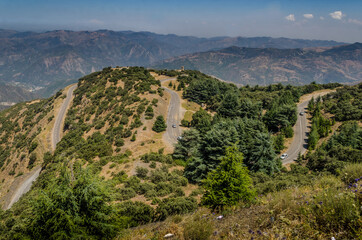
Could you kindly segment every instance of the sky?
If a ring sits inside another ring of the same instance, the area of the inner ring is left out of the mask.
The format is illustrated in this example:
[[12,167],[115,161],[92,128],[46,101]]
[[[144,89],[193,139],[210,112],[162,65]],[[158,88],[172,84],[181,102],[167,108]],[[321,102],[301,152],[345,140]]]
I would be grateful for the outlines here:
[[28,0],[0,0],[0,28],[6,29],[40,31],[64,29],[69,30],[91,30],[106,29],[118,31],[130,30],[135,31],[148,31],[163,34],[172,34],[203,37],[228,36],[241,36],[246,37],[265,36],[310,39],[331,40],[347,42],[362,42],[362,0],[282,0],[276,1],[268,0],[142,0]]

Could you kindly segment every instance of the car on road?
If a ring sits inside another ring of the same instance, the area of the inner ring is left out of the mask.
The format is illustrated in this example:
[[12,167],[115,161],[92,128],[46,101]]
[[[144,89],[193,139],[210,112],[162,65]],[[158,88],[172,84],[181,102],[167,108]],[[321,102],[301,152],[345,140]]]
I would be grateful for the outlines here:
[[182,140],[182,136],[178,136],[177,139],[178,141]]
[[174,124],[172,124],[172,128],[176,128],[176,125]]
[[304,112],[300,112],[299,115],[302,116],[304,115]]
[[282,154],[280,158],[283,160],[287,158],[289,156],[287,155],[289,154],[286,153]]

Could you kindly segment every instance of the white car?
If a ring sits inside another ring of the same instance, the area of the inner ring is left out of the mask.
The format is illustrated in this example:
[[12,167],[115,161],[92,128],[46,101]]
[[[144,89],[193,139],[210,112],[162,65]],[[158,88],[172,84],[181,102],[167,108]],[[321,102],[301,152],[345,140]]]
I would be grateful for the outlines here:
[[301,112],[299,113],[301,117],[302,116],[304,115],[304,112]]
[[172,124],[172,128],[176,128],[176,125],[174,124]]
[[289,154],[286,153],[282,154],[280,158],[283,160],[287,158],[289,156],[287,155]]
[[177,139],[178,141],[182,140],[182,136],[178,136]]

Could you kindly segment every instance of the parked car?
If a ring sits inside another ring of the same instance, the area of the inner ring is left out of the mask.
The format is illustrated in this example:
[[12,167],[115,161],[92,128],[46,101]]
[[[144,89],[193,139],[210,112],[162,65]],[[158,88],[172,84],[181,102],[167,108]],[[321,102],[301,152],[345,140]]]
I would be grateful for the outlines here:
[[172,128],[176,128],[176,125],[174,124],[172,124]]
[[283,160],[287,158],[289,156],[287,155],[289,154],[286,153],[282,154],[280,158]]
[[177,139],[179,142],[182,138],[182,136],[178,136]]
[[302,116],[304,115],[304,112],[302,112],[298,113]]

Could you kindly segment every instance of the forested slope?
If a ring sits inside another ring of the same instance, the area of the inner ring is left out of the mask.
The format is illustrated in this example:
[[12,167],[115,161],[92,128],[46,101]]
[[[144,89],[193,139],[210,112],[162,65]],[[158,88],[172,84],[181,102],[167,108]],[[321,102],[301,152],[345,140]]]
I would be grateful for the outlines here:
[[[64,124],[64,135],[54,153],[38,153],[36,164],[41,162],[43,170],[31,191],[9,210],[0,212],[0,239],[50,239],[54,238],[75,239],[163,239],[168,232],[180,239],[219,239],[223,238],[250,239],[272,238],[277,239],[311,239],[338,237],[342,239],[358,239],[361,234],[361,194],[360,190],[361,158],[361,122],[360,111],[361,85],[348,87],[337,84],[311,84],[299,87],[278,85],[247,87],[238,88],[232,84],[221,82],[197,71],[179,71],[149,70],[138,67],[124,68],[105,68],[80,79]],[[40,136],[43,132],[44,125],[35,125],[43,121],[52,122],[51,109],[63,95],[59,93],[52,98],[28,105],[18,105],[2,113],[2,147],[15,158],[25,152],[25,159],[40,148],[31,137],[26,140],[26,148],[16,150],[17,139],[24,130],[32,128]],[[337,91],[322,98],[311,101],[308,115],[314,123],[318,137],[316,146],[287,169],[281,165],[278,155],[283,149],[285,140],[292,137],[297,114],[296,105],[302,95],[318,90],[337,87]],[[160,75],[177,77],[176,81],[170,81],[168,86],[183,96],[185,107],[191,102],[199,104],[200,108],[182,121],[184,131],[171,154],[166,154],[163,149],[162,132],[152,130],[158,116],[166,116],[169,96],[162,89],[158,79]],[[4,167],[11,168],[13,160],[4,154]],[[29,127],[16,126],[16,122],[29,122]],[[340,111],[348,110],[350,114],[347,120]],[[19,120],[20,115],[29,120]],[[14,169],[17,175],[19,170],[17,165]]]

